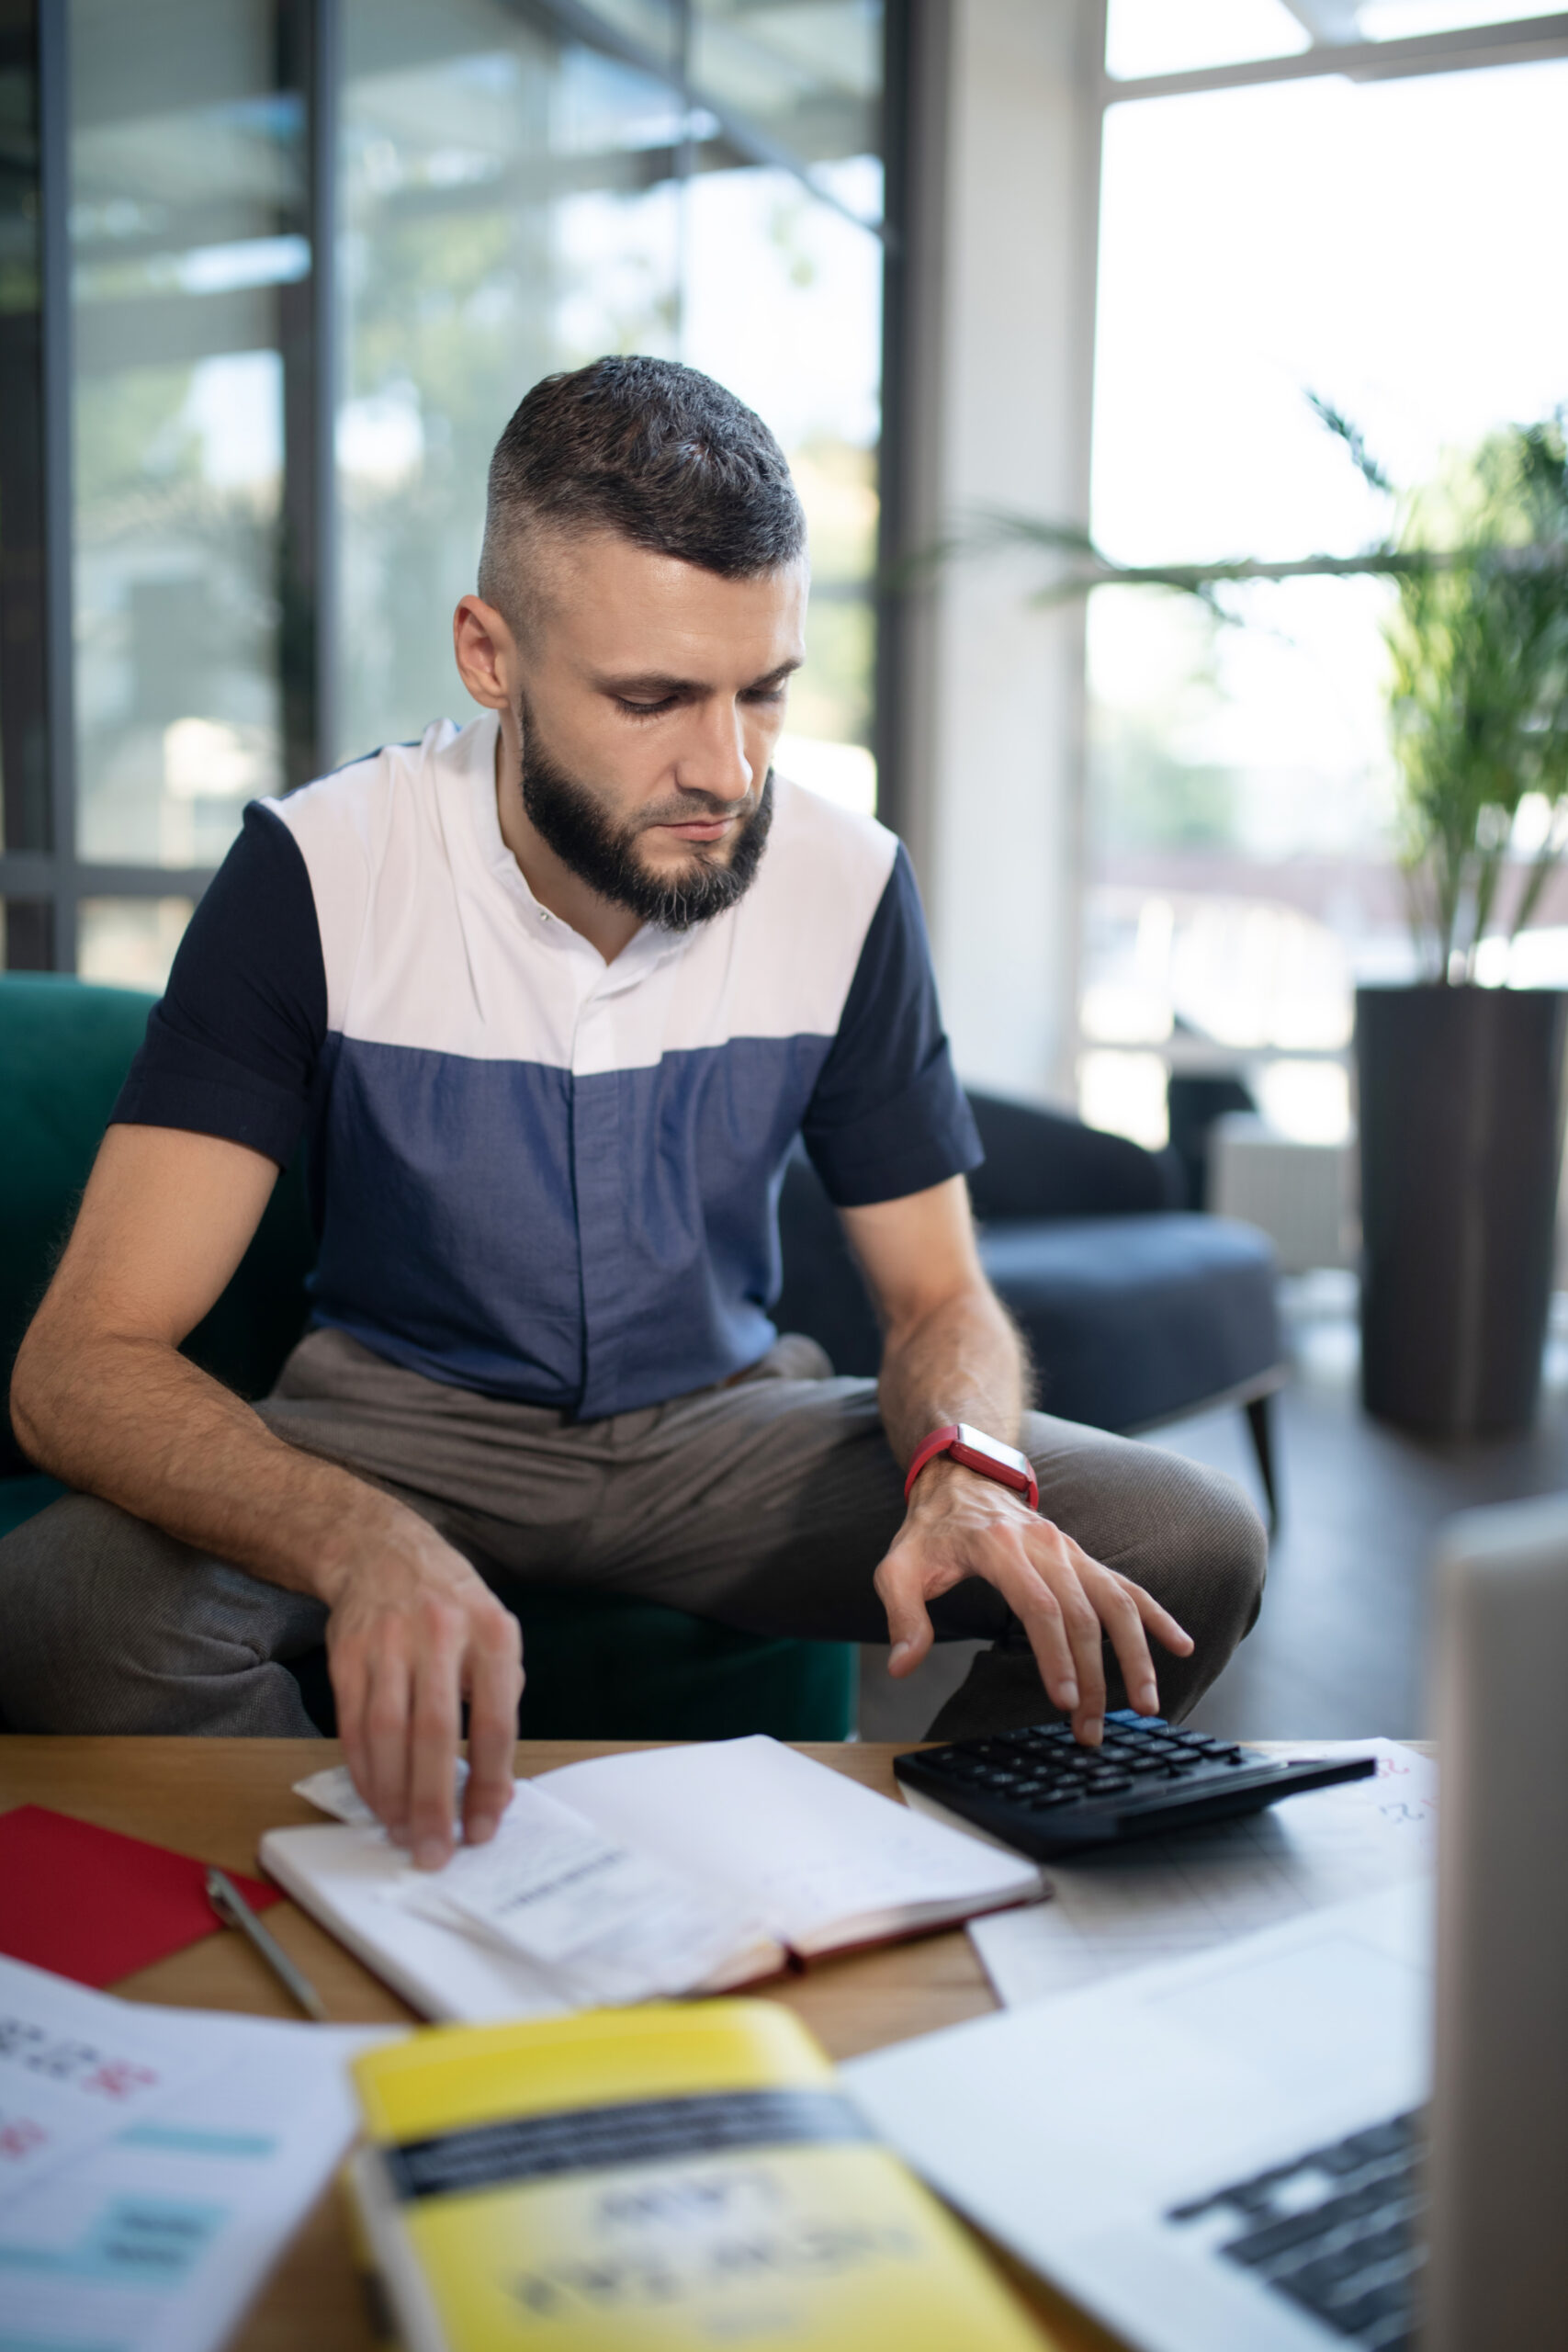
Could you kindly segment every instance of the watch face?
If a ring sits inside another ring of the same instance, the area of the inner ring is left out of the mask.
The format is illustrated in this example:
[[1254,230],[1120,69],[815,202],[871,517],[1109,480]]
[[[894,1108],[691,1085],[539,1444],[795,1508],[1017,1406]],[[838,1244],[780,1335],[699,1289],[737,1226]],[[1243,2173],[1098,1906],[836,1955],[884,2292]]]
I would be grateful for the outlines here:
[[1003,1444],[970,1425],[958,1424],[955,1444],[970,1452],[977,1453],[1026,1480],[1030,1478],[1032,1466],[1026,1455],[1021,1451]]

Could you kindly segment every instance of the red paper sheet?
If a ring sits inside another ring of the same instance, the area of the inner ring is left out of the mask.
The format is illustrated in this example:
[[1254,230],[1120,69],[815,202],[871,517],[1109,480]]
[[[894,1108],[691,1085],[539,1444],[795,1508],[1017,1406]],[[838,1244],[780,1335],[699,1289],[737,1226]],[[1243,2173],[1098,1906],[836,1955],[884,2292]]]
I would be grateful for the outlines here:
[[[204,1863],[148,1842],[107,1830],[39,1805],[26,1804],[0,1815],[0,1952],[100,1989],[221,1928],[206,1894]],[[281,1900],[277,1889],[230,1871],[232,1882],[256,1910]]]

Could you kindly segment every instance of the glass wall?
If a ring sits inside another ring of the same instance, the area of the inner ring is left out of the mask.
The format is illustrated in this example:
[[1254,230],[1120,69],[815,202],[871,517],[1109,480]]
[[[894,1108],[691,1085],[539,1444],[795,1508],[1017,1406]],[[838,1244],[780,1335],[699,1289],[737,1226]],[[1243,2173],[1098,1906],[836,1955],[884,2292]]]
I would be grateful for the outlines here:
[[[5,427],[0,432],[0,852],[47,853],[50,842],[45,666],[39,603],[43,571],[41,341],[41,256],[36,73],[25,28],[0,11],[0,406]],[[49,966],[51,924],[47,902],[17,896],[0,899],[5,963],[14,969]]]
[[754,6],[754,0],[694,0],[691,37],[692,71],[705,97],[745,117],[806,164],[810,187],[767,167],[737,168],[717,137],[703,140],[688,199],[682,356],[731,386],[767,418],[786,447],[808,516],[814,561],[807,667],[792,686],[791,717],[779,763],[805,782],[870,810],[876,802],[872,745],[874,620],[871,594],[877,535],[882,255],[874,230],[882,220],[883,10],[879,0],[798,0],[796,4]]
[[[876,796],[872,745],[882,281],[883,0],[18,0],[0,19],[0,943],[12,967],[63,962],[94,978],[158,987],[190,910],[236,831],[244,803],[468,707],[450,656],[451,607],[474,582],[490,449],[521,396],[541,375],[616,351],[676,356],[721,378],[769,419],[797,468],[816,563],[807,650],[784,759],[800,780],[869,808]],[[49,722],[49,676],[68,676],[71,727]]]
[[[418,731],[434,716],[468,708],[450,658],[450,609],[474,581],[490,448],[524,390],[542,375],[617,350],[677,356],[713,374],[761,411],[792,456],[811,524],[816,574],[807,669],[798,685],[785,763],[805,779],[872,805],[870,583],[875,538],[880,334],[880,7],[864,5],[702,6],[691,16],[643,0],[598,10],[619,40],[612,50],[565,38],[499,0],[346,0],[342,147],[342,400],[336,442],[341,493],[339,756]],[[752,130],[786,147],[802,170],[760,165],[739,151]],[[690,104],[661,73],[683,54],[705,104]]]
[[280,652],[285,584],[281,527],[288,292],[308,277],[301,96],[280,84],[279,24],[271,0],[71,0],[69,51],[77,854],[84,862],[202,869],[221,858],[245,800],[287,782]]
[[451,608],[474,584],[490,450],[523,392],[541,376],[610,350],[673,355],[678,343],[680,206],[674,171],[683,112],[668,85],[594,50],[559,41],[498,0],[348,1],[343,112],[343,401],[335,435],[341,486],[340,756],[412,735],[465,699],[450,655]]
[[[1304,79],[1112,103],[1106,117],[1094,436],[1093,531],[1112,558],[1134,564],[1355,553],[1388,531],[1393,516],[1313,411],[1313,393],[1351,418],[1394,481],[1415,487],[1500,424],[1538,420],[1568,395],[1568,315],[1558,299],[1568,60],[1392,80]],[[1122,587],[1095,593],[1089,616],[1092,755],[1082,1078],[1088,1115],[1154,1141],[1164,1136],[1166,1069],[1228,1062],[1244,1069],[1274,1123],[1303,1139],[1336,1140],[1348,1130],[1347,1060],[1355,980],[1411,972],[1391,823],[1393,780],[1383,710],[1385,586],[1364,579],[1315,578],[1223,593],[1218,616],[1186,597]],[[1182,11],[1189,40],[1201,26],[1269,54],[1263,8]],[[1354,12],[1371,39],[1430,29],[1392,1]],[[1551,911],[1529,951],[1568,979],[1568,934]],[[1139,13],[1121,9],[1122,70],[1134,70]],[[1143,34],[1153,47],[1159,11],[1144,11]]]
[[871,591],[876,548],[881,254],[878,240],[852,215],[880,208],[881,166],[865,156],[843,161],[829,179],[845,209],[817,201],[786,174],[763,168],[714,168],[694,181],[688,192],[687,276],[681,356],[729,385],[767,418],[785,447],[807,514],[814,568],[806,666],[792,685],[789,729],[778,753],[780,765],[800,779],[870,810],[876,801],[872,742],[874,625]]

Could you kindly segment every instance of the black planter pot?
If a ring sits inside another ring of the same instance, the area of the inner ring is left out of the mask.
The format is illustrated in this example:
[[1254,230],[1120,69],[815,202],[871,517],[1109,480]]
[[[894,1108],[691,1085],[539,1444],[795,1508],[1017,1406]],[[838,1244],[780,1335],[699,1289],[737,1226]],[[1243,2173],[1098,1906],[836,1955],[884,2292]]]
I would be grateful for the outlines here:
[[1362,1394],[1368,1411],[1396,1423],[1456,1435],[1529,1424],[1537,1404],[1552,1266],[1555,1206],[1563,1138],[1563,1076],[1568,991],[1427,986],[1358,990],[1356,1021],[1363,1227]]

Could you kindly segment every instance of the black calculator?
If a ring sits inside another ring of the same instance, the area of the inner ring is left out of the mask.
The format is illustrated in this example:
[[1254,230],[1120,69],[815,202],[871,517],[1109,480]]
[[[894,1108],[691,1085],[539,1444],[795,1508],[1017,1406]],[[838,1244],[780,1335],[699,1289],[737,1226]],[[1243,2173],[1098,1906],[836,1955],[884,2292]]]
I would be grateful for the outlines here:
[[1020,1851],[1043,1860],[1064,1860],[1090,1849],[1216,1822],[1267,1807],[1292,1794],[1371,1776],[1377,1768],[1375,1756],[1291,1759],[1123,1711],[1107,1716],[1101,1747],[1080,1746],[1066,1724],[1052,1724],[908,1752],[893,1759],[898,1780]]

